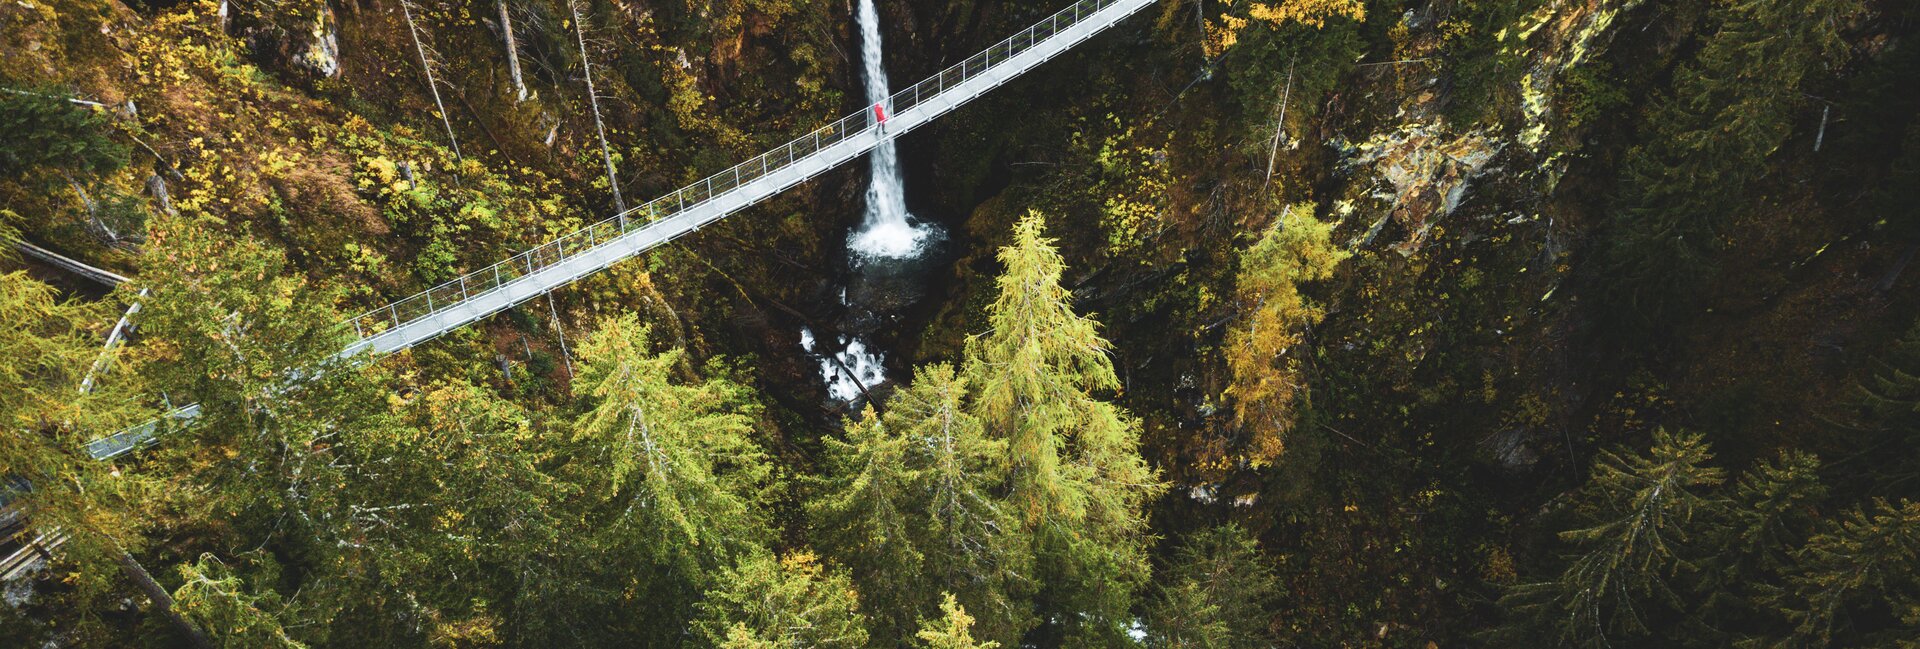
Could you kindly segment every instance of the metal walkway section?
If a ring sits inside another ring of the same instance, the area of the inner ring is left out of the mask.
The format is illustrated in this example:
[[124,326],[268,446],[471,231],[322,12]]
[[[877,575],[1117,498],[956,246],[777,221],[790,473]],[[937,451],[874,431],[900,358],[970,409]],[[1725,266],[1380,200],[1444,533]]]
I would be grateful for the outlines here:
[[[882,105],[883,123],[872,106],[713,176],[485,268],[350,319],[346,324],[357,337],[340,355],[343,359],[366,353],[381,354],[405,349],[553,290],[613,264],[669,242],[867,153],[880,143],[929,122],[1095,36],[1156,0],[1082,0],[973,56],[889,97]],[[197,404],[178,408],[161,418],[88,443],[87,450],[96,459],[106,460],[152,443],[163,431],[200,414]]]

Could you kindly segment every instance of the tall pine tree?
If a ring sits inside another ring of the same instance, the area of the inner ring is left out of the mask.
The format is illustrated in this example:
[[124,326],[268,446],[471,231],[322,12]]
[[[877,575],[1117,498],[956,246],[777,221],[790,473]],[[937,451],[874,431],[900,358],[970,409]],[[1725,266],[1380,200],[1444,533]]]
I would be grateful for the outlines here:
[[911,385],[889,398],[886,420],[910,440],[909,447],[920,470],[916,491],[927,495],[925,518],[920,546],[928,557],[926,578],[939,589],[953,593],[976,620],[972,633],[1002,646],[1016,646],[1022,633],[1035,623],[1030,598],[1035,587],[1032,541],[1014,507],[1000,493],[1007,471],[1006,441],[989,437],[981,421],[967,410],[968,383],[950,365],[936,364],[919,369]]
[[1875,370],[1860,382],[1841,417],[1841,424],[1856,436],[1848,444],[1854,451],[1837,463],[1849,469],[1844,474],[1851,485],[1875,493],[1903,496],[1920,496],[1920,464],[1910,459],[1920,454],[1920,325],[1915,325],[1877,361]]
[[1808,542],[1796,557],[1796,569],[1790,577],[1788,595],[1780,600],[1780,608],[1794,624],[1793,635],[1773,644],[1780,647],[1826,646],[1861,647],[1920,647],[1920,503],[1902,501],[1898,506],[1876,499],[1870,509],[1850,511]]
[[[138,513],[159,485],[142,474],[117,471],[112,465],[91,460],[80,448],[87,438],[135,422],[146,411],[134,402],[123,363],[111,380],[97,380],[95,390],[81,390],[83,379],[104,353],[92,328],[113,318],[107,308],[61,300],[55,288],[32,278],[24,271],[0,273],[0,334],[0,436],[0,514],[19,513],[32,528],[21,532],[28,540],[39,535],[68,538],[57,564],[68,587],[45,594],[53,606],[81,612],[79,627],[59,630],[81,639],[98,628],[97,613],[109,610],[109,600],[123,596],[112,579],[123,547],[137,550],[148,518]],[[0,210],[0,263],[11,261],[17,238],[10,211]]]
[[1758,463],[1733,485],[1724,522],[1703,542],[1720,550],[1702,559],[1703,574],[1696,585],[1698,609],[1691,615],[1687,637],[1701,640],[1693,646],[1723,646],[1785,636],[1787,629],[1786,621],[1768,602],[1778,596],[1786,573],[1793,563],[1792,554],[1814,532],[1819,505],[1827,493],[1818,476],[1819,459],[1805,453],[1786,451],[1773,461]]
[[1644,455],[1614,451],[1604,453],[1594,465],[1590,480],[1577,495],[1586,525],[1560,534],[1575,550],[1555,580],[1518,585],[1502,601],[1521,618],[1507,630],[1524,638],[1551,635],[1568,645],[1604,648],[1614,641],[1643,637],[1652,627],[1666,628],[1681,603],[1671,579],[1697,571],[1703,549],[1697,546],[1709,522],[1722,515],[1725,505],[1705,492],[1723,481],[1722,471],[1707,464],[1713,455],[1697,433],[1672,434],[1657,430],[1651,451]]
[[1307,396],[1298,356],[1287,355],[1305,340],[1305,329],[1321,321],[1324,309],[1303,297],[1300,284],[1330,278],[1336,266],[1350,255],[1330,242],[1332,224],[1315,219],[1308,204],[1288,207],[1256,243],[1241,255],[1237,289],[1243,315],[1228,331],[1224,349],[1232,380],[1226,394],[1231,398],[1234,426],[1242,432],[1241,451],[1222,458],[1203,458],[1201,462],[1234,460],[1258,469],[1281,457],[1298,411]]
[[751,418],[740,408],[738,387],[724,380],[685,381],[675,378],[685,358],[682,349],[654,353],[649,330],[630,315],[605,320],[599,330],[580,346],[583,365],[578,382],[596,404],[576,425],[576,438],[601,455],[610,492],[641,525],[652,530],[662,556],[691,569],[724,565],[737,555],[763,546],[769,538],[766,519],[756,499],[770,472],[764,454],[751,438]]
[[1251,649],[1274,646],[1269,612],[1279,591],[1278,579],[1249,532],[1231,524],[1193,534],[1177,553],[1168,574],[1164,576],[1148,616],[1148,646],[1172,649]]
[[1035,211],[1016,223],[1012,243],[998,251],[1004,270],[997,280],[999,295],[986,309],[990,331],[967,340],[965,375],[978,392],[974,410],[994,436],[1008,440],[1009,495],[1035,540],[1039,584],[1040,642],[1124,644],[1135,592],[1149,573],[1145,552],[1149,537],[1142,509],[1144,502],[1163,487],[1138,453],[1138,422],[1114,404],[1095,395],[1119,387],[1109,356],[1110,346],[1099,334],[1096,322],[1073,312],[1070,294],[1061,284],[1065,263],[1043,231],[1043,218]]
[[600,579],[566,583],[571,590],[544,594],[550,612],[575,629],[619,629],[606,623],[604,609],[582,606],[567,609],[567,602],[595,601],[608,608],[644,611],[631,622],[642,636],[624,640],[657,646],[677,642],[702,592],[724,581],[722,570],[764,552],[773,535],[764,504],[772,479],[770,463],[752,436],[752,406],[740,386],[723,378],[693,378],[680,349],[654,351],[649,329],[630,316],[611,317],[577,349],[583,363],[575,385],[593,405],[575,424],[569,463],[560,472],[600,501],[587,505],[581,530],[558,550],[569,569],[604,575]]
[[890,397],[884,417],[868,412],[861,422],[850,424],[846,441],[826,439],[826,474],[817,483],[819,492],[807,506],[817,544],[828,557],[847,566],[863,594],[862,609],[872,620],[875,643],[894,647],[910,640],[919,619],[939,613],[936,593],[951,592],[972,611],[985,611],[974,632],[991,641],[1014,643],[1031,624],[1031,542],[1011,508],[995,491],[1004,475],[1005,443],[987,438],[978,419],[965,409],[966,385],[947,364],[922,368],[911,383]]
[[846,577],[826,571],[812,554],[797,553],[778,559],[765,552],[743,557],[739,564],[725,569],[699,606],[699,612],[692,622],[693,646],[736,648],[759,647],[803,647],[827,649],[858,649],[867,645],[866,619],[858,612],[857,595]]
[[916,642],[913,646],[922,649],[996,649],[1002,645],[994,641],[976,641],[972,636],[971,630],[974,620],[958,602],[952,594],[944,594],[941,606],[942,616],[923,621],[920,629],[915,635]]
[[926,559],[916,545],[912,529],[925,527],[924,503],[918,501],[921,471],[909,465],[909,439],[892,433],[870,406],[857,423],[849,422],[847,440],[824,439],[827,475],[821,480],[821,495],[806,505],[817,543],[833,557],[850,568],[854,580],[867,595],[861,604],[872,624],[872,634],[884,643],[897,644],[912,631],[919,614]]

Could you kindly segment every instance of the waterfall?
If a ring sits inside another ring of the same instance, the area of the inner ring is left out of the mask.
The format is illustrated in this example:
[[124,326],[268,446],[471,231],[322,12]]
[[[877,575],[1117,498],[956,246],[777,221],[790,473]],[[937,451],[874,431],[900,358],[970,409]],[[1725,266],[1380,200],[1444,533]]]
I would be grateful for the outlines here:
[[[870,152],[871,180],[866,196],[865,217],[860,229],[849,235],[848,247],[856,256],[855,261],[917,257],[935,233],[931,228],[921,224],[907,211],[895,142],[888,138]],[[889,84],[884,68],[882,39],[874,0],[859,0],[857,14],[861,35],[861,55],[868,106],[884,102],[890,93]]]
[[[870,154],[871,176],[862,224],[847,236],[849,284],[841,289],[839,301],[846,313],[838,321],[839,335],[816,337],[812,329],[801,329],[800,346],[817,363],[831,400],[851,404],[865,397],[866,390],[886,384],[885,351],[868,341],[877,330],[899,324],[901,310],[917,299],[924,266],[936,253],[942,234],[934,225],[922,223],[907,211],[897,150],[893,141],[884,139]],[[878,13],[873,0],[858,0],[856,15],[860,33],[865,92],[869,107],[886,102],[890,86],[883,65],[883,50]]]

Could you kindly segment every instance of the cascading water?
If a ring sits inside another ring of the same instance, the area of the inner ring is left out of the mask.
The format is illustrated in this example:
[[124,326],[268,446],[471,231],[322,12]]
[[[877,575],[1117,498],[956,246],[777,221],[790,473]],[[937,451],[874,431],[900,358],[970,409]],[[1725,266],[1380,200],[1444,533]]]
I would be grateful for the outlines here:
[[[932,228],[920,223],[907,211],[896,146],[891,139],[880,142],[870,153],[871,181],[866,196],[865,218],[860,230],[849,235],[848,249],[858,257],[855,262],[877,259],[915,258],[936,234]],[[891,92],[884,67],[882,39],[874,0],[858,0],[857,19],[861,33],[861,55],[867,100],[870,106],[885,102]]]
[[864,341],[857,338],[839,337],[840,351],[829,353],[817,348],[817,341],[811,329],[802,327],[800,342],[803,350],[816,357],[821,375],[827,383],[830,398],[843,402],[851,402],[863,396],[867,388],[877,386],[886,380],[884,368],[881,364],[884,358],[882,354],[868,349]]
[[[941,240],[941,232],[930,224],[922,223],[907,210],[898,153],[892,140],[884,140],[870,154],[871,176],[862,224],[847,236],[850,289],[842,289],[839,302],[847,309],[839,327],[843,333],[826,340],[817,339],[811,330],[801,330],[801,347],[818,362],[832,400],[851,403],[864,396],[866,390],[885,382],[884,354],[864,337],[898,320],[897,311],[917,300],[919,275],[928,249]],[[878,12],[873,0],[858,0],[856,18],[860,31],[864,84],[869,106],[884,103],[891,91],[883,63],[883,51]]]

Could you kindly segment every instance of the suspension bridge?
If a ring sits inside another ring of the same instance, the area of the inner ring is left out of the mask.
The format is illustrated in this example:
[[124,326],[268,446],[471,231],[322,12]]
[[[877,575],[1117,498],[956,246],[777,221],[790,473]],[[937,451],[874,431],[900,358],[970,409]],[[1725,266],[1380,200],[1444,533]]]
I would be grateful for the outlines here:
[[[354,317],[342,324],[353,331],[354,341],[338,354],[339,360],[403,350],[516,305],[693,232],[867,153],[882,142],[924,125],[1095,36],[1154,2],[1150,0],[1081,0],[982,51],[865,109],[700,181],[492,265]],[[87,443],[86,451],[96,460],[108,460],[156,442],[166,432],[200,415],[199,405],[179,406],[158,419]]]

